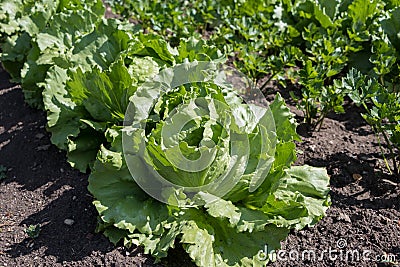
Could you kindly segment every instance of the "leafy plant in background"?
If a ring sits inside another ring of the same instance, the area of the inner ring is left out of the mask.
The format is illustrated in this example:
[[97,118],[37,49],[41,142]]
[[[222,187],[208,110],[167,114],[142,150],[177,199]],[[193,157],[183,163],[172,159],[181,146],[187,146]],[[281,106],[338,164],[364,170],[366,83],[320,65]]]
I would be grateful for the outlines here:
[[[42,84],[50,67],[56,65],[65,69],[72,65],[79,64],[84,68],[96,64],[95,60],[82,60],[88,58],[96,40],[99,47],[103,45],[99,36],[101,32],[95,36],[99,39],[94,40],[92,32],[102,24],[100,16],[105,12],[100,1],[94,1],[89,5],[85,5],[77,9],[67,9],[53,15],[47,22],[47,27],[39,30],[30,43],[32,47],[27,55],[26,60],[21,71],[21,83],[26,101],[33,107],[43,107],[42,94],[43,88]],[[104,61],[104,66],[108,63]],[[62,31],[58,30],[63,27]],[[88,36],[92,36],[91,40]]]
[[[275,9],[270,3],[263,1],[239,1],[235,0],[223,1],[208,0],[190,1],[145,1],[107,1],[115,12],[127,18],[131,18],[139,24],[144,32],[152,32],[160,34],[174,45],[178,43],[179,38],[193,36],[199,37],[206,36],[210,42],[226,53],[230,54],[241,71],[256,81],[269,73],[271,66],[265,61],[268,55],[278,56],[280,50],[294,38],[300,34],[293,26],[281,21],[288,16],[281,5]],[[279,73],[285,73],[282,68]]]
[[[373,78],[369,78],[355,69],[351,69],[347,76],[337,83],[340,86],[346,91],[355,104],[363,107],[365,112],[362,116],[372,127],[376,135],[384,159],[387,167],[390,172],[399,175],[399,166],[400,160],[399,156],[400,146],[400,92],[396,90],[395,85],[391,85],[391,87],[386,87]],[[382,145],[382,138],[389,151],[389,158],[393,164],[390,167],[383,148]]]
[[49,0],[38,1],[26,0],[21,1],[5,0],[0,3],[0,38],[2,54],[0,59],[4,68],[8,71],[15,82],[20,82],[21,76],[21,71],[32,47],[31,41],[35,39],[36,35],[41,31],[46,29],[50,20],[54,14],[90,8],[94,13],[100,14],[104,14],[104,8],[101,1],[92,1],[86,4],[81,1],[77,0],[68,1],[60,0],[53,1]]
[[[132,38],[135,31],[133,25],[112,20],[103,20],[104,8],[101,1],[97,1],[86,4],[76,1],[61,1],[56,12],[46,20],[46,27],[39,28],[32,34],[32,38],[25,44],[30,50],[20,54],[22,67],[15,69],[21,79],[25,99],[31,106],[44,108],[48,113],[48,129],[52,134],[51,141],[62,149],[67,149],[70,164],[85,173],[88,168],[89,164],[95,156],[99,147],[100,143],[104,141],[104,137],[89,125],[81,120],[82,116],[80,112],[84,112],[66,97],[64,88],[68,78],[66,70],[78,67],[83,71],[92,70],[94,66],[101,69],[108,69],[109,65],[114,61],[121,51],[126,50],[128,41]],[[2,56],[16,48],[10,46],[10,50],[4,49]],[[9,63],[14,66],[21,66],[13,61]],[[21,5],[21,9],[29,9],[25,6]],[[29,13],[27,13],[25,20],[29,19]],[[7,44],[7,41],[2,45],[3,49]],[[38,2],[34,5],[46,4]],[[5,66],[7,61],[1,61]],[[37,6],[35,10],[41,10]]]
[[26,59],[27,54],[31,48],[30,42],[39,30],[44,28],[48,20],[56,11],[59,1],[5,1],[0,2],[0,32],[1,48],[2,52],[1,57],[1,61],[3,66],[10,74],[14,81],[19,82],[20,80],[20,71]]
[[[376,29],[371,36],[370,50],[367,56],[368,64],[363,64],[369,67],[356,65],[359,70],[352,68],[344,79],[337,81],[337,85],[345,90],[354,103],[363,107],[365,112],[362,116],[372,127],[376,135],[386,166],[390,173],[399,176],[400,122],[400,93],[398,85],[400,80],[400,37],[398,33],[400,29],[400,19],[399,21],[400,10],[399,3],[392,2],[385,5],[394,9],[390,12],[384,12],[378,20],[371,22],[371,27]],[[389,151],[389,156],[387,157],[383,148],[383,142]],[[388,158],[391,163],[389,166]]]
[[[137,22],[146,31],[155,32],[172,41],[192,34],[206,36],[210,42],[231,55],[233,64],[255,81],[266,81],[260,86],[264,89],[270,80],[276,79],[284,86],[287,78],[291,81],[299,81],[302,86],[299,92],[293,92],[294,99],[299,102],[299,107],[304,113],[305,121],[314,129],[319,129],[327,115],[332,112],[343,113],[344,93],[334,85],[334,79],[344,76],[350,68],[354,67],[366,74],[372,71],[393,77],[398,77],[398,55],[391,46],[399,46],[397,34],[400,29],[400,10],[398,1],[390,0],[318,1],[307,0],[299,1],[240,1],[236,0],[224,1],[207,0],[191,1],[126,1],[111,0],[107,1],[116,12]],[[298,72],[292,68],[298,65],[305,70]],[[382,36],[383,31],[387,37]],[[379,66],[384,61],[384,65]]]
[[304,119],[306,123],[312,127],[312,129],[320,129],[326,116],[333,111],[337,113],[344,113],[343,103],[344,103],[345,92],[341,88],[334,85],[324,85],[324,72],[318,64],[315,68],[309,59],[303,68],[298,72],[300,77],[299,82],[303,87],[301,91],[301,97],[297,97],[294,92],[290,92],[293,99],[299,102],[298,107],[304,111]]

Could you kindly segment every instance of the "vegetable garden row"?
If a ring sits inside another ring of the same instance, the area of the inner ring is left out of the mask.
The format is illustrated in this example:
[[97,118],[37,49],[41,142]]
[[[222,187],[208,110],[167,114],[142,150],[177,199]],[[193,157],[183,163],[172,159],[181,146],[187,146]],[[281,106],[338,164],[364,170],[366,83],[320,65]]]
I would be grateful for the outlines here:
[[[264,92],[269,81],[275,81],[284,87],[294,83],[299,89],[290,93],[311,129],[318,130],[328,114],[346,112],[343,107],[345,101],[352,101],[363,108],[363,117],[375,132],[387,167],[383,170],[398,180],[400,156],[400,1],[386,1],[239,1],[107,1],[118,18],[104,19],[104,4],[100,1],[86,2],[77,0],[42,1],[12,1],[2,0],[0,4],[0,24],[1,62],[14,81],[21,84],[27,104],[47,111],[47,126],[53,144],[66,151],[69,163],[82,172],[90,171],[89,188],[95,199],[94,203],[101,219],[98,227],[114,244],[122,240],[125,246],[140,245],[157,259],[166,257],[169,249],[179,241],[197,266],[262,266],[271,259],[259,254],[267,246],[269,250],[277,249],[290,230],[315,225],[324,215],[330,204],[328,176],[325,169],[308,166],[292,166],[296,159],[295,141],[302,141],[296,132],[296,122],[279,93],[268,107],[275,129],[268,129],[267,116],[251,104],[246,104],[233,89],[208,82],[193,82],[165,90],[160,86],[185,74],[179,69],[192,70],[200,67],[202,62],[214,66],[226,63],[247,75]],[[138,185],[137,177],[148,171],[154,170],[170,182],[185,188],[213,185],[228,169],[232,170],[221,184],[233,184],[222,196],[208,187],[208,191],[191,195],[172,187],[160,187],[160,192],[167,203],[157,201]],[[170,157],[176,147],[189,159],[197,159],[202,152],[215,151],[214,158],[206,168],[195,172],[176,168]],[[173,132],[179,127],[172,118],[178,115],[190,119],[177,135]],[[131,106],[133,110],[130,121],[138,121],[138,128],[125,127],[127,111]],[[143,171],[138,161],[131,169],[132,155],[143,153]],[[175,147],[167,146],[176,139]],[[163,78],[149,83],[154,77]],[[214,201],[207,201],[211,194]]]

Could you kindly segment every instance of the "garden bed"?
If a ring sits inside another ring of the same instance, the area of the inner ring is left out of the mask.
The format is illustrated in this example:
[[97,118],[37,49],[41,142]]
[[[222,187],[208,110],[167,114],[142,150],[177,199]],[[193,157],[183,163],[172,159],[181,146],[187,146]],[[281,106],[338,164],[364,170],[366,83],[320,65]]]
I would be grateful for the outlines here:
[[[97,212],[92,204],[93,199],[86,188],[88,183],[87,176],[73,169],[66,163],[65,152],[60,151],[50,143],[49,136],[45,129],[46,121],[45,113],[31,108],[24,103],[22,92],[18,85],[10,84],[8,75],[1,69],[0,76],[0,164],[7,168],[6,177],[0,183],[0,266],[188,266],[193,265],[185,252],[179,247],[173,250],[163,262],[155,265],[151,256],[144,255],[141,248],[126,249],[121,244],[115,248],[102,234],[95,233]],[[297,163],[326,167],[331,178],[331,191],[332,205],[327,214],[315,227],[292,232],[282,245],[282,251],[286,252],[286,258],[275,263],[270,266],[393,266],[400,260],[400,187],[379,171],[383,169],[379,147],[370,126],[366,125],[355,106],[347,105],[346,114],[327,118],[320,131],[309,134],[303,125],[298,128],[303,140],[298,146],[299,152]],[[31,239],[24,231],[28,225],[41,224],[41,231],[36,239]],[[348,251],[358,251],[361,256],[364,251],[370,251],[369,259],[361,257],[357,259],[345,256],[340,257],[340,248],[344,254]],[[317,257],[315,261],[296,259],[296,253],[300,255],[305,250],[314,251]],[[371,261],[375,256],[390,258],[391,263],[375,262]],[[329,249],[338,250],[336,260],[328,256]],[[291,106],[292,111],[298,115],[297,120],[301,121],[301,113]],[[65,224],[65,218],[74,220],[72,225]],[[288,256],[291,251],[292,259]],[[283,95],[288,93],[282,90]]]

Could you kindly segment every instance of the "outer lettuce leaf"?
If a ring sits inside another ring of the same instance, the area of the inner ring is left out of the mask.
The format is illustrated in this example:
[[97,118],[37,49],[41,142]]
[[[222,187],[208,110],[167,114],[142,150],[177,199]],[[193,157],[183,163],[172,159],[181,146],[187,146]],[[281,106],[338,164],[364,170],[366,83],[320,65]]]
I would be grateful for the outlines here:
[[283,142],[287,142],[295,140],[298,141],[302,141],[296,131],[297,124],[293,114],[291,113],[289,108],[286,105],[284,100],[279,93],[275,97],[274,101],[269,106],[273,114],[275,122],[276,132],[279,140]]
[[[224,211],[223,207],[229,203],[224,200],[211,204],[207,207],[209,213],[204,213],[201,209],[193,208],[180,210],[158,202],[147,195],[136,185],[123,161],[122,152],[113,152],[102,147],[99,153],[92,173],[89,179],[89,190],[98,199],[94,203],[104,222],[114,227],[132,233],[125,237],[125,244],[144,245],[146,253],[151,253],[158,258],[165,257],[168,248],[173,246],[176,238],[180,238],[180,241],[189,254],[199,266],[254,266],[262,266],[262,262],[257,259],[258,252],[267,244],[269,249],[275,249],[279,247],[279,242],[287,235],[288,230],[284,228],[278,228],[272,225],[264,225],[261,232],[253,233],[246,231],[239,232],[235,227],[239,222],[240,213],[236,212],[234,206],[230,203],[231,207],[230,211]],[[122,232],[111,230],[107,233],[117,241],[117,236],[122,237]]]
[[[120,24],[110,20],[104,20],[91,32],[82,36],[71,48],[68,57],[60,56],[59,52],[51,54],[46,48],[44,53],[38,58],[44,60],[51,60],[45,66],[52,66],[46,72],[46,78],[44,83],[37,83],[37,86],[32,86],[34,94],[38,94],[43,86],[43,101],[48,114],[48,129],[52,134],[52,142],[62,149],[67,149],[70,163],[85,173],[87,168],[94,159],[102,140],[97,137],[97,143],[91,141],[92,147],[86,157],[77,157],[81,146],[73,143],[78,141],[81,129],[86,129],[89,125],[81,120],[98,121],[106,124],[118,121],[114,118],[101,116],[97,111],[105,112],[110,111],[106,114],[117,114],[120,119],[124,111],[121,105],[134,90],[126,87],[134,77],[130,78],[129,72],[122,62],[113,66],[107,74],[101,74],[100,68],[107,72],[110,65],[119,57],[121,52],[126,50],[129,41],[134,33],[119,29]],[[105,132],[97,127],[91,127],[93,131]],[[99,91],[98,85],[104,86]],[[105,105],[103,101],[107,99],[109,100]],[[96,84],[88,83],[87,79]],[[80,68],[74,71],[75,66]],[[85,71],[91,71],[87,75]],[[116,96],[115,90],[119,90]],[[112,98],[119,97],[119,99]]]
[[87,59],[97,50],[92,46],[79,46],[81,41],[86,39],[85,36],[90,34],[102,20],[98,15],[94,13],[89,9],[84,9],[80,10],[68,10],[63,13],[59,13],[52,17],[49,27],[38,33],[32,44],[32,48],[27,56],[27,60],[21,72],[22,84],[26,102],[35,107],[42,107],[42,83],[46,76],[47,70],[52,66],[56,65],[66,69],[73,66],[80,66],[85,69],[90,69],[91,62]]
[[[205,206],[208,210],[209,214],[214,217],[227,218],[231,225],[236,225],[239,231],[263,231],[262,229],[269,224],[273,224],[280,227],[301,229],[307,226],[312,226],[322,218],[330,205],[329,188],[329,177],[324,169],[306,165],[302,166],[294,166],[286,170],[283,175],[271,175],[267,178],[271,186],[270,191],[264,191],[264,195],[261,202],[260,198],[255,198],[251,195],[242,202],[244,206],[236,206],[229,201],[221,200]],[[255,200],[260,201],[258,204]]]
[[92,128],[87,127],[87,128],[82,127],[82,128],[78,136],[73,138],[68,139],[68,143],[67,152],[68,161],[71,165],[73,167],[81,171],[82,172],[86,172],[87,168],[93,164],[93,160],[96,156],[98,151],[99,145],[106,141],[105,140],[104,136],[99,132]]
[[[165,232],[164,227],[168,228],[173,219],[167,206],[150,197],[144,192],[140,188],[133,180],[129,171],[123,160],[122,152],[114,152],[101,147],[94,166],[93,171],[89,178],[89,191],[96,194],[96,200],[94,203],[101,216],[102,221],[113,227],[107,229],[106,233],[114,238],[115,242],[124,237],[126,245],[133,243],[137,245],[146,245],[146,252],[151,253],[157,257],[166,257],[166,251],[156,247],[159,243]],[[112,229],[116,229],[125,230],[125,235],[119,235],[122,233]],[[135,238],[127,238],[127,234],[134,234]],[[174,237],[170,246],[173,246]]]
[[[297,159],[294,140],[299,141],[300,137],[296,132],[296,123],[293,115],[288,108],[280,94],[277,94],[274,100],[269,106],[271,110],[275,123],[276,133],[276,143],[274,159],[268,176],[256,191],[249,196],[250,180],[252,176],[243,176],[242,178],[226,197],[228,199],[235,202],[246,198],[251,197],[251,204],[259,206],[265,202],[271,187],[274,181],[283,175],[283,171],[291,166],[292,163]],[[257,146],[257,144],[252,144],[253,146]],[[254,204],[256,202],[259,204]]]
[[295,145],[293,141],[301,141],[300,137],[296,131],[297,124],[294,116],[286,105],[284,99],[278,93],[273,101],[270,106],[274,118],[276,129],[276,133],[278,141],[275,152],[275,160],[273,165],[271,169],[271,172],[281,171],[286,168],[290,167],[292,163],[294,163],[297,158],[295,149]]
[[324,169],[305,165],[303,166],[294,166],[287,170],[284,176],[279,179],[273,186],[268,198],[266,202],[261,209],[265,213],[269,214],[272,218],[268,221],[280,227],[287,227],[301,229],[307,226],[312,226],[322,218],[330,205],[330,198],[328,194],[329,190],[329,177]]
[[121,152],[115,152],[108,150],[102,146],[99,152],[92,174],[89,179],[90,183],[89,190],[98,194],[98,199],[104,200],[95,202],[97,209],[101,211],[103,221],[110,223],[114,223],[116,227],[127,230],[133,234],[136,230],[149,235],[156,234],[160,234],[163,230],[161,224],[169,218],[169,211],[166,205],[164,205],[151,198],[138,187],[134,182],[123,160]]
[[280,241],[286,237],[288,230],[283,228],[278,228],[272,225],[266,226],[262,232],[238,232],[234,227],[230,227],[224,220],[215,219],[198,210],[191,209],[187,211],[184,217],[186,222],[182,230],[181,242],[188,253],[198,266],[265,266],[266,261],[261,261],[259,257],[259,252],[267,246],[269,251],[280,247]]
[[10,74],[14,81],[18,82],[20,78],[20,72],[23,66],[26,56],[31,48],[31,38],[35,36],[40,30],[44,28],[51,17],[56,11],[59,1],[46,0],[36,1],[29,0],[21,1],[5,0],[0,3],[0,38],[2,54],[1,55],[1,61],[4,67]]

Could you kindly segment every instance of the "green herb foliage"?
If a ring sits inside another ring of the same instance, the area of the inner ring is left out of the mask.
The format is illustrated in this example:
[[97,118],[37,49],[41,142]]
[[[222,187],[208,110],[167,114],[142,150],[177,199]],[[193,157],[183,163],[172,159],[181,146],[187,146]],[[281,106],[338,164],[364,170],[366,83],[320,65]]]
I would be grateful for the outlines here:
[[[357,106],[363,106],[365,112],[361,115],[372,127],[375,133],[387,167],[390,172],[399,176],[400,152],[400,93],[396,85],[388,83],[383,84],[374,78],[370,78],[354,69],[351,69],[348,75],[337,83],[338,87],[342,87]],[[389,158],[392,162],[390,167],[383,148],[383,142],[389,151]]]

